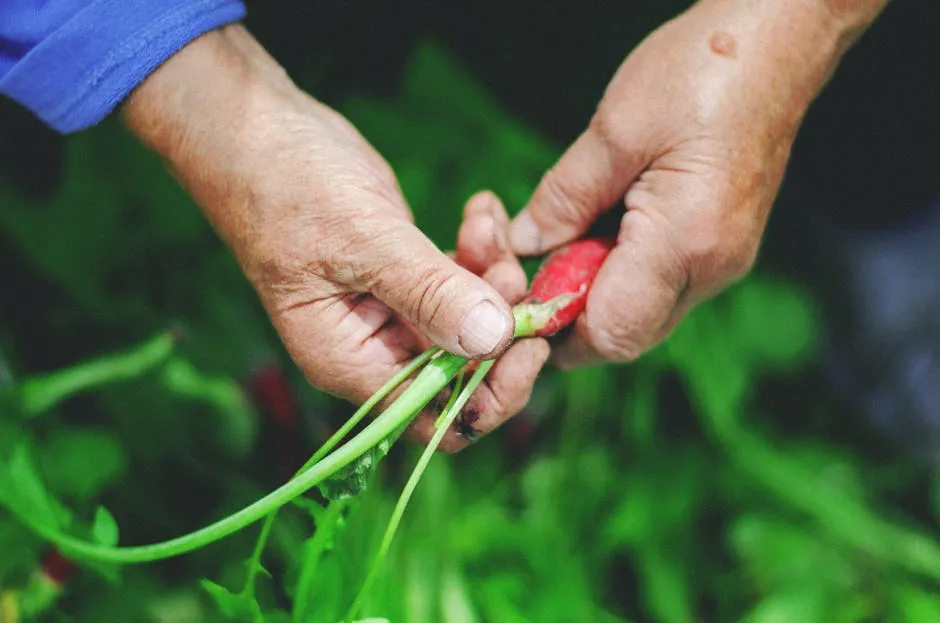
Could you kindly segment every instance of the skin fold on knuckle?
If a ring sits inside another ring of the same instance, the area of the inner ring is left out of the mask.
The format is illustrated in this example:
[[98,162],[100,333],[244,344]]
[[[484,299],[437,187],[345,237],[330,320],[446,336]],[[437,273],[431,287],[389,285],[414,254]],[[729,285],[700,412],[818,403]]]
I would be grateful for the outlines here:
[[748,274],[755,263],[761,238],[763,220],[753,217],[759,208],[748,205],[729,210],[708,210],[695,227],[684,230],[679,245],[689,270],[690,290],[693,296],[707,296],[734,283]]
[[[579,187],[578,181],[566,178],[562,168],[556,166],[547,173],[539,186],[537,196],[533,199],[533,204],[544,208],[532,210],[531,215],[539,226],[553,231],[562,230],[580,233],[587,228],[593,212],[590,200],[590,189]],[[559,242],[557,236],[549,236],[548,242],[555,244]]]
[[648,348],[636,335],[641,330],[622,324],[606,324],[601,326],[590,328],[591,344],[598,356],[608,362],[629,363],[634,362],[644,354]]
[[589,307],[583,317],[580,333],[597,357],[607,362],[629,363],[638,359],[652,344],[652,325],[656,324],[655,318],[651,317],[654,313],[648,307],[638,308],[634,306],[628,309],[619,309],[603,304],[598,307],[591,307],[589,298]]
[[[388,265],[376,280],[375,291],[379,293],[388,292],[391,288],[401,287],[400,274],[407,274],[411,276],[405,281],[410,284],[407,293],[402,300],[402,312],[406,317],[423,326],[434,327],[445,320],[448,311],[455,300],[455,291],[460,289],[455,274],[442,271],[438,266],[410,261],[406,262],[396,262]],[[396,275],[393,284],[386,280],[385,275]]]
[[384,210],[372,208],[349,208],[345,206],[370,205],[365,202],[354,201],[347,197],[332,198],[322,207],[321,214],[309,223],[307,231],[318,232],[316,238],[311,240],[316,246],[308,269],[329,282],[359,292],[378,292],[396,287],[394,277],[398,271],[409,271],[413,268],[404,262],[399,251],[400,244],[399,233],[403,222]]
[[593,140],[604,147],[615,168],[619,168],[626,156],[637,148],[636,138],[633,134],[633,130],[627,122],[628,103],[625,98],[615,97],[607,95],[598,107],[597,111],[591,118],[586,134]]

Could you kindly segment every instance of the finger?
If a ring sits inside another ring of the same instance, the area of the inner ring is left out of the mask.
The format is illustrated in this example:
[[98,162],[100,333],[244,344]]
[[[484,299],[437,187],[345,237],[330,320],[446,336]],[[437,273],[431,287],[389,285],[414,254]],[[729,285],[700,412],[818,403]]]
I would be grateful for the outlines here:
[[638,150],[621,149],[617,145],[629,143],[625,136],[613,137],[608,124],[594,122],[574,143],[551,170],[546,173],[527,205],[514,219],[510,232],[510,240],[513,250],[520,255],[537,255],[578,237],[585,233],[598,216],[622,200],[630,184],[646,164],[646,160]]
[[631,210],[624,216],[617,245],[611,252],[598,274],[589,293],[585,309],[577,322],[572,336],[553,349],[553,361],[562,368],[573,368],[603,361],[625,362],[634,360],[664,338],[677,322],[677,306],[683,299],[689,283],[689,273],[685,259],[674,244],[669,223],[656,212]]
[[509,217],[501,201],[492,192],[484,191],[475,195],[467,202],[464,212],[464,218],[458,233],[458,246],[455,258],[459,263],[475,273],[483,276],[509,303],[515,303],[524,296],[527,280],[523,269],[518,259],[512,252],[508,243]]
[[[532,388],[538,375],[548,358],[550,351],[547,341],[539,338],[527,338],[516,343],[504,353],[489,372],[484,383],[479,386],[442,441],[440,448],[448,452],[457,451],[480,437],[490,433],[524,408],[531,396]],[[426,443],[435,433],[434,425],[437,414],[432,411],[419,417],[413,424],[408,435],[413,440]]]
[[514,259],[508,243],[509,218],[501,201],[492,192],[484,191],[474,195],[465,205],[463,219],[457,236],[457,262],[477,274],[482,274],[491,265],[503,259]]
[[[518,259],[514,258],[507,260],[500,260],[488,267],[482,274],[474,273],[481,276],[500,293],[506,301],[512,304],[519,302],[525,296],[527,285],[527,278],[524,270]],[[445,254],[452,260],[457,261],[457,254],[454,250]]]
[[526,293],[527,287],[527,278],[524,270],[517,260],[502,260],[489,267],[483,275],[484,279],[494,287],[503,297],[508,302],[514,304],[522,300]]
[[402,316],[435,344],[455,354],[474,359],[493,357],[506,348],[511,338],[514,326],[509,304],[491,285],[451,260],[415,227],[403,222],[390,220],[377,225],[367,243],[368,247],[358,253],[360,260],[355,284],[369,291]]

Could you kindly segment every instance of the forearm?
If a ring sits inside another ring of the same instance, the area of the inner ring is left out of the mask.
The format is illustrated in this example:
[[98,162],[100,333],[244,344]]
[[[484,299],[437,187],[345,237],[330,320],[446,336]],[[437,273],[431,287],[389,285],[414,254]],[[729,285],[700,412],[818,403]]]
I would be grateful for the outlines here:
[[852,43],[871,25],[886,6],[890,0],[812,0],[815,2],[821,4],[835,22],[837,28],[841,30],[843,39],[846,47]]
[[701,31],[704,61],[702,71],[713,78],[721,89],[733,83],[747,85],[748,98],[740,102],[741,106],[764,109],[795,133],[806,110],[832,75],[844,54],[866,28],[873,22],[889,0],[700,0],[684,16],[705,26]]
[[[275,93],[288,94],[293,85],[274,60],[270,58],[241,25],[231,25],[210,32],[195,40],[169,59],[135,89],[121,110],[122,118],[132,133],[162,157],[179,174],[185,177],[189,171],[202,170],[221,163],[209,161],[198,163],[198,159],[231,151],[236,145],[219,145],[224,141],[237,141],[257,111],[262,99]],[[185,186],[193,180],[182,179]]]
[[238,256],[243,254],[255,225],[253,216],[246,207],[255,189],[257,174],[250,154],[271,141],[263,135],[264,121],[279,100],[289,100],[299,92],[282,69],[241,25],[230,25],[206,34],[190,43],[145,80],[130,96],[121,111],[124,122],[135,136],[160,156]]

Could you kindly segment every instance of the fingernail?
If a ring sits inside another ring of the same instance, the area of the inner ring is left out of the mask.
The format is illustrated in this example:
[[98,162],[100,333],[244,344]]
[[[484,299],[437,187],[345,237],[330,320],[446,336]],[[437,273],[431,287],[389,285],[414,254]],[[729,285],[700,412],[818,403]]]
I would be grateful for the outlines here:
[[512,223],[510,229],[510,242],[515,252],[521,255],[528,255],[540,253],[542,249],[541,233],[538,227],[528,212],[521,212]]
[[503,340],[507,332],[509,321],[507,315],[492,302],[485,299],[473,307],[465,316],[460,326],[458,337],[458,344],[472,357],[484,357],[494,352]]

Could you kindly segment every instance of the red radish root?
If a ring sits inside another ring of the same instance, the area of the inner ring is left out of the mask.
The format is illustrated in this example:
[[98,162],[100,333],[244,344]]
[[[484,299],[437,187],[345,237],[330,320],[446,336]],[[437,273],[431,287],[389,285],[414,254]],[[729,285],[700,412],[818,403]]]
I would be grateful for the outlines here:
[[589,289],[604,262],[616,243],[614,238],[588,238],[573,242],[553,252],[544,260],[533,280],[527,295],[521,305],[543,304],[555,301],[558,305],[552,307],[551,314],[533,335],[547,337],[555,334],[572,323],[584,309]]

